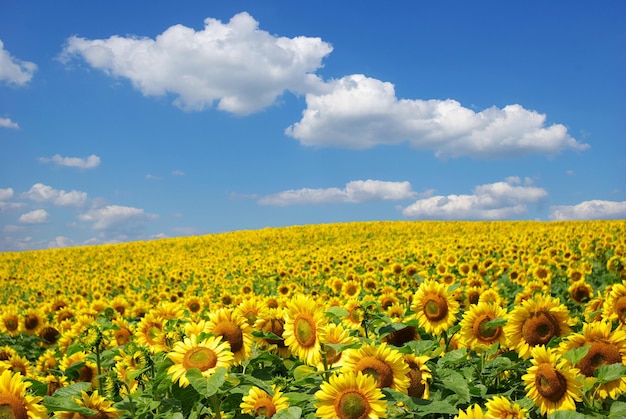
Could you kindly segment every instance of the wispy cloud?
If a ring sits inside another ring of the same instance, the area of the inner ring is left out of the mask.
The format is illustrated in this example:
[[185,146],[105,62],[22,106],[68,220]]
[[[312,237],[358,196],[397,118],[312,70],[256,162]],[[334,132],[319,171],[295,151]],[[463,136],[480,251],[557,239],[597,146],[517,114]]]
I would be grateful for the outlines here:
[[93,154],[85,158],[73,157],[64,157],[56,153],[53,157],[42,157],[38,158],[39,161],[45,163],[51,162],[59,166],[66,167],[73,167],[83,169],[90,169],[98,167],[101,163],[101,159],[97,155]]
[[109,75],[129,79],[135,88],[147,96],[162,96],[169,93],[176,96],[175,105],[187,110],[201,110],[212,107],[216,100],[218,109],[242,115],[258,111],[273,104],[285,90],[302,93],[309,91],[311,86],[319,83],[318,77],[311,73],[322,66],[321,60],[332,51],[332,46],[318,38],[300,36],[295,38],[279,37],[259,29],[259,24],[246,11],[233,16],[227,24],[212,18],[204,19],[205,29],[197,31],[182,25],[171,26],[155,38],[113,36],[107,39],[87,39],[74,36],[69,38],[60,56],[61,60],[67,62],[76,57],[81,58],[93,67],[102,70]]
[[413,219],[421,219],[490,220],[507,219],[525,214],[528,210],[528,205],[540,203],[548,194],[544,189],[527,185],[520,185],[521,180],[517,177],[509,177],[506,181],[476,186],[471,194],[439,196],[433,196],[419,200],[408,206],[402,211],[404,216]]
[[8,51],[4,49],[4,44],[0,39],[0,82],[4,82],[10,85],[15,85],[20,86],[26,84],[32,79],[33,75],[37,68],[36,64],[27,61],[23,61],[12,56]]
[[575,205],[550,206],[550,218],[554,220],[582,220],[605,219],[626,219],[626,201],[589,200],[581,202]]
[[316,189],[308,188],[284,191],[259,198],[257,202],[262,205],[280,206],[297,205],[302,205],[306,204],[311,205],[335,203],[359,203],[377,201],[404,200],[415,198],[418,194],[412,190],[411,184],[407,181],[401,182],[394,182],[375,180],[355,180],[347,183],[344,189],[336,188],[320,188]]
[[146,213],[143,209],[132,207],[116,205],[108,205],[103,207],[91,209],[84,213],[79,215],[79,220],[91,223],[94,230],[124,231],[140,229],[144,227],[144,224],[148,221],[156,219],[156,215]]
[[464,107],[458,102],[451,99],[445,100],[397,99],[393,84],[357,74],[328,82],[324,92],[306,94],[307,106],[300,121],[287,128],[286,134],[309,146],[364,149],[383,144],[396,144],[407,141],[415,149],[432,150],[439,157],[471,156],[477,158],[490,158],[514,156],[525,154],[555,154],[563,150],[585,150],[590,146],[579,142],[569,135],[565,126],[560,124],[546,125],[546,116],[516,104],[508,105],[501,109],[493,107],[477,112]]

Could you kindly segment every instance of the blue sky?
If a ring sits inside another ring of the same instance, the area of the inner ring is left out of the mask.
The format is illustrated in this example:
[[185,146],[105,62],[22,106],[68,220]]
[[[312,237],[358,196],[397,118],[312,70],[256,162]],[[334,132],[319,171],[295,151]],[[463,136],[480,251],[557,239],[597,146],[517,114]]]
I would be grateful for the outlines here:
[[620,1],[436,2],[408,1],[380,2],[204,1],[168,2],[139,1],[45,2],[4,0],[0,10],[0,251],[7,251],[149,239],[293,225],[374,220],[541,220],[626,218],[626,3]]

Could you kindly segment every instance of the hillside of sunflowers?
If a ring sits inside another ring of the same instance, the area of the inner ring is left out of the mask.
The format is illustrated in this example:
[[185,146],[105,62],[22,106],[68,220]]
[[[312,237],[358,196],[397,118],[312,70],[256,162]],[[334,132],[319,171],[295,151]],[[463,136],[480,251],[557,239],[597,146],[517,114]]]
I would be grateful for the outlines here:
[[32,251],[0,253],[0,418],[289,418],[361,419],[390,418],[625,418],[626,410],[626,220],[565,222],[504,221],[500,222],[365,222],[285,227],[148,241]]

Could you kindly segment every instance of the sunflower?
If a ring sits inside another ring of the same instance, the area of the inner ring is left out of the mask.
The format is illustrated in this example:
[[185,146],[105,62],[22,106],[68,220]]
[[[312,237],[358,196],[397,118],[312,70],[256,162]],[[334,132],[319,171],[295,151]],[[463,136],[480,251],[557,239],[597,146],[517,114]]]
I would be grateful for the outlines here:
[[273,395],[269,394],[263,390],[253,385],[250,389],[247,395],[243,396],[240,406],[242,413],[249,414],[255,416],[262,416],[270,418],[277,412],[289,407],[288,398],[284,396],[282,392],[278,390],[275,386],[272,387]]
[[532,348],[531,353],[531,361],[532,365],[522,377],[528,397],[539,407],[542,415],[547,415],[558,410],[576,410],[575,401],[582,401],[582,383],[578,381],[576,377],[581,372],[577,369],[570,367],[565,360],[560,359],[555,348],[547,348],[543,345],[539,345]]
[[445,284],[441,284],[433,280],[426,280],[419,287],[413,299],[411,307],[415,313],[420,327],[424,328],[426,332],[437,335],[449,329],[456,321],[456,315],[459,310],[459,304],[447,290],[448,288]]
[[[91,395],[84,391],[82,393],[82,398],[75,401],[81,406],[97,411],[97,413],[88,417],[102,419],[118,419],[121,413],[113,406],[113,402],[106,399],[98,394],[98,390],[95,390]],[[62,419],[73,419],[76,417],[74,412],[61,412],[59,418]],[[84,417],[82,414],[78,417]]]
[[68,369],[72,371],[72,376],[75,382],[86,382],[91,383],[92,387],[97,387],[98,383],[98,368],[96,363],[92,361],[84,351],[79,351],[69,356],[62,358],[59,364],[61,370],[67,373]]
[[430,399],[429,388],[429,380],[432,380],[432,374],[430,369],[425,363],[431,359],[426,355],[419,356],[412,354],[406,354],[404,359],[409,368],[408,378],[411,380],[407,391],[409,396],[419,398],[426,400]]
[[362,327],[363,321],[365,317],[365,312],[361,305],[361,301],[357,299],[350,299],[345,303],[344,307],[348,312],[348,314],[343,320],[344,325],[349,328],[355,330],[360,330]]
[[304,295],[300,294],[291,301],[287,303],[286,319],[283,333],[284,343],[288,346],[292,353],[308,365],[315,366],[321,362],[321,343],[324,338],[324,329],[327,320],[324,316],[324,312],[320,308],[315,300]]
[[23,333],[30,335],[36,335],[43,326],[44,322],[44,317],[38,310],[34,309],[29,309],[23,314],[23,318],[20,324],[20,328]]
[[56,344],[60,336],[60,332],[53,326],[49,324],[45,324],[39,331],[38,335],[41,340],[40,345],[46,348],[50,348],[52,346]]
[[465,410],[459,409],[459,413],[453,419],[482,419],[485,417],[482,408],[478,404],[474,404]]
[[206,328],[207,332],[220,337],[227,341],[234,356],[233,364],[238,365],[250,356],[251,348],[253,342],[252,329],[246,318],[239,316],[231,308],[222,308],[209,314],[209,321]]
[[253,326],[258,318],[264,314],[268,310],[263,303],[263,301],[257,297],[252,297],[245,300],[241,303],[235,308],[235,313],[239,316],[245,318],[250,326]]
[[585,303],[593,297],[593,290],[592,286],[583,279],[578,281],[572,282],[568,288],[568,291],[572,299],[578,303],[581,304]]
[[319,389],[314,396],[317,401],[315,405],[317,409],[316,416],[322,419],[374,419],[386,417],[386,403],[382,391],[378,388],[374,377],[359,372],[348,371],[342,374],[335,374],[330,377],[328,382],[322,382]]
[[167,349],[163,342],[163,338],[166,319],[152,312],[148,312],[136,326],[136,340],[137,342],[150,348],[151,352],[155,353],[164,351]]
[[9,370],[15,373],[21,374],[24,378],[35,378],[35,369],[27,358],[23,357],[18,354],[15,354],[10,356],[7,360],[0,361],[0,371]]
[[505,346],[506,338],[502,326],[490,326],[489,322],[493,320],[506,318],[507,314],[503,308],[495,304],[480,302],[475,305],[471,305],[469,309],[464,313],[463,318],[460,323],[461,329],[460,328],[461,344],[472,350],[478,350],[487,348],[496,343],[501,347]]
[[[611,331],[611,323],[608,321],[600,321],[602,322],[585,323],[582,328],[582,334],[571,334],[559,345],[559,353],[564,354],[570,350],[582,347],[589,347],[589,352],[574,366],[580,370],[583,375],[593,380],[597,368],[603,365],[616,364],[626,364],[626,331],[622,330]],[[609,398],[616,399],[618,395],[622,394],[626,392],[626,377],[622,377],[600,385],[596,391],[597,396],[601,399]]]
[[284,342],[283,336],[285,321],[284,308],[273,308],[268,310],[255,322],[255,329],[263,332],[272,333],[282,339],[277,339],[265,338],[258,340],[260,346],[268,349],[272,353],[276,352],[281,358],[286,358],[290,356],[291,352]]
[[339,367],[343,364],[344,352],[337,352],[332,348],[325,344],[349,344],[358,342],[357,338],[350,335],[349,331],[340,324],[330,323],[325,326],[325,332],[323,335],[322,343],[324,344],[324,354],[326,358],[326,368],[325,368],[323,360],[317,366],[320,371],[325,369]]
[[186,376],[188,370],[194,368],[199,369],[204,377],[210,377],[219,367],[229,368],[235,359],[227,341],[222,341],[222,337],[212,336],[198,343],[197,335],[192,335],[175,344],[173,350],[166,356],[175,363],[168,369],[167,373],[172,375],[171,379],[182,387],[187,387],[190,383]]
[[7,305],[2,311],[0,318],[0,332],[6,334],[10,336],[17,336],[20,331],[20,324],[19,313],[17,307],[13,305]]
[[27,390],[31,383],[24,380],[23,376],[19,374],[14,374],[9,370],[5,370],[0,375],[0,417],[5,418],[25,419],[48,418],[47,410],[41,403],[42,397],[27,395]]
[[346,371],[362,372],[373,376],[376,380],[377,386],[380,388],[388,387],[406,394],[410,384],[409,373],[409,367],[405,362],[401,353],[397,350],[388,346],[385,342],[378,344],[365,344],[357,349],[350,349],[346,350],[345,360],[341,371]]
[[523,419],[527,418],[528,411],[520,406],[519,404],[513,402],[507,398],[502,396],[494,396],[486,402],[485,406],[487,411],[484,417],[486,419],[500,419],[504,418],[509,419]]
[[575,324],[576,320],[571,318],[567,307],[561,304],[558,299],[547,295],[538,294],[522,302],[521,306],[516,306],[509,314],[507,323],[504,327],[508,347],[516,350],[521,358],[528,359],[532,348],[538,345],[546,345],[554,336],[567,336],[571,331],[571,326]]
[[612,321],[621,323],[622,325],[626,324],[626,281],[618,284],[614,284],[607,296],[606,300],[603,305],[604,316],[607,317]]

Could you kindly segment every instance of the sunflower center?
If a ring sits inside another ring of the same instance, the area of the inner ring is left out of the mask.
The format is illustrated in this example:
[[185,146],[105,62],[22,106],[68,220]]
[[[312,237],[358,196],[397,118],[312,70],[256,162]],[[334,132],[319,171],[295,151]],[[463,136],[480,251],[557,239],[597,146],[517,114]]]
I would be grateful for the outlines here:
[[209,369],[214,367],[217,363],[217,357],[214,351],[208,348],[202,347],[194,347],[185,353],[183,361],[183,365],[186,369],[195,368],[199,369],[201,371],[205,371]]
[[261,398],[255,402],[254,408],[255,416],[265,416],[271,418],[276,412],[276,408],[272,400],[268,398]]
[[488,324],[492,319],[490,315],[484,314],[480,315],[473,325],[473,330],[474,336],[482,341],[488,342],[492,342],[498,339],[501,333],[502,329],[500,326],[495,327]]
[[[273,318],[268,321],[262,331],[273,333],[281,338],[284,330],[284,320],[280,319]],[[266,339],[266,342],[271,345],[276,345],[279,347],[285,347],[284,340],[278,339]]]
[[313,346],[316,340],[316,329],[314,320],[308,315],[304,314],[300,314],[296,319],[294,325],[294,334],[300,345],[306,348]]
[[23,403],[19,398],[15,397],[10,394],[0,394],[0,419],[28,419],[28,413],[26,408]]
[[18,329],[19,325],[19,321],[17,317],[15,316],[11,316],[5,319],[5,325],[6,329],[10,332],[16,331]]
[[213,332],[217,336],[221,336],[230,343],[232,353],[235,353],[241,350],[243,346],[243,333],[238,325],[231,321],[222,321],[217,324]]
[[368,417],[370,410],[369,404],[366,398],[359,391],[349,390],[342,393],[336,400],[334,406],[338,418],[343,419],[363,419]]
[[25,327],[27,330],[31,330],[36,329],[39,324],[39,319],[37,316],[31,315],[27,317],[26,316],[24,323]]
[[539,365],[535,377],[535,386],[540,395],[551,402],[555,403],[559,401],[567,391],[567,383],[565,377],[558,371],[549,364],[545,363]]
[[615,304],[615,310],[621,323],[626,323],[626,296],[623,296],[618,299]]
[[85,365],[79,369],[78,372],[79,375],[76,381],[81,382],[91,382],[94,375],[92,370],[89,366]]
[[442,296],[438,295],[431,295],[425,303],[423,307],[425,316],[431,321],[439,321],[445,318],[448,313],[448,305],[446,301]]
[[364,374],[372,375],[377,381],[377,387],[381,388],[388,387],[392,387],[394,378],[392,370],[389,365],[382,361],[371,356],[368,356],[363,358],[356,364],[355,369],[358,373],[360,371]]
[[188,305],[188,309],[193,313],[197,313],[200,309],[201,307],[199,303],[197,302],[193,302]]
[[522,327],[522,335],[524,339],[530,346],[543,345],[547,344],[553,336],[559,335],[560,329],[558,322],[551,313],[543,311],[537,313],[526,320]]
[[585,376],[589,377],[593,376],[597,368],[604,365],[611,364],[622,363],[622,358],[620,352],[615,346],[604,342],[593,342],[589,351],[585,357],[577,364],[577,366]]
[[408,395],[412,397],[420,398],[424,395],[425,389],[425,385],[422,381],[422,373],[415,364],[415,367],[412,366],[408,374],[410,380],[410,384],[408,390]]

